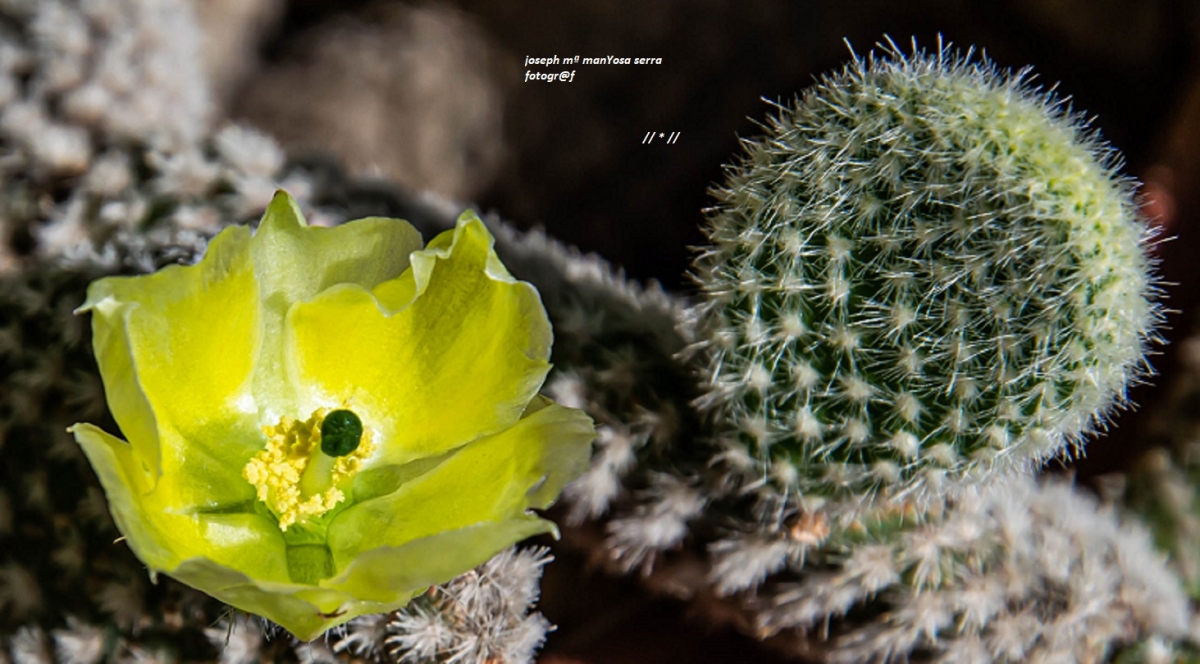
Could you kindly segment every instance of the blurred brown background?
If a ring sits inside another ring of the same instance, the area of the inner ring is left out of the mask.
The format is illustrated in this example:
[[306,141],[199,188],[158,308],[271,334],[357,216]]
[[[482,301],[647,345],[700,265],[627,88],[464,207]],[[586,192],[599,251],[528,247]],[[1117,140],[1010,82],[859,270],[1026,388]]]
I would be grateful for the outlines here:
[[[935,45],[938,35],[960,47],[975,45],[1003,68],[1033,66],[1042,85],[1057,87],[1127,159],[1127,172],[1143,182],[1144,209],[1175,238],[1158,248],[1171,313],[1165,336],[1174,339],[1191,330],[1200,297],[1200,242],[1195,221],[1200,203],[1200,3],[1187,0],[804,1],[798,0],[617,0],[589,3],[542,0],[456,0],[418,4],[378,0],[194,0],[209,37],[207,64],[226,115],[259,126],[275,135],[297,157],[311,152],[335,155],[356,175],[387,179],[497,212],[521,227],[543,226],[554,236],[620,264],[634,277],[658,279],[671,289],[685,290],[690,245],[697,245],[707,187],[721,178],[721,164],[737,152],[737,135],[750,135],[770,108],[760,98],[785,99],[848,59],[847,39],[861,55],[888,34],[900,44]],[[686,619],[682,606],[639,598],[632,583],[576,574],[579,565],[550,567],[544,610],[561,627],[545,649],[545,662],[697,662],[772,661],[766,652],[737,637]],[[1141,435],[1144,413],[1156,403],[1155,388],[1139,387],[1130,396],[1144,408],[1121,415],[1112,433],[1089,444],[1089,457],[1074,466],[1084,479],[1123,467],[1147,442]],[[662,57],[662,65],[568,65],[527,68],[536,72],[576,71],[574,82],[524,82],[524,57]],[[648,132],[682,132],[675,145],[640,143]],[[1170,345],[1154,361],[1166,383],[1174,363]]]

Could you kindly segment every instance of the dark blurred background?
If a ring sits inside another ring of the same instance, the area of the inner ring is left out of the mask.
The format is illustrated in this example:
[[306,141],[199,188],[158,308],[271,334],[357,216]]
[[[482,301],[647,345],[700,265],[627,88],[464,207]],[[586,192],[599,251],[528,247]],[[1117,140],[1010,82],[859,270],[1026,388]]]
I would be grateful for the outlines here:
[[[721,177],[720,165],[737,151],[737,135],[749,135],[769,108],[761,99],[786,99],[849,58],[846,40],[861,54],[888,34],[900,44],[934,45],[938,36],[961,47],[975,45],[1003,68],[1033,66],[1041,83],[1054,86],[1090,115],[1106,137],[1128,157],[1130,172],[1145,180],[1152,166],[1164,159],[1195,75],[1200,6],[1189,0],[848,1],[835,3],[776,0],[614,0],[590,3],[496,0],[460,0],[423,5],[377,1],[277,0],[258,34],[259,65],[222,83],[231,115],[270,129],[292,149],[340,151],[353,167],[494,209],[521,226],[543,225],[559,238],[605,255],[639,278],[657,278],[672,288],[681,285],[708,186]],[[524,82],[524,56],[587,56],[662,57],[662,65],[583,65],[527,68],[533,71],[577,70],[573,83]],[[646,131],[682,132],[675,145],[640,144]]]
[[[559,239],[604,256],[638,279],[657,279],[670,289],[686,292],[689,247],[701,243],[699,229],[709,187],[721,178],[721,168],[770,109],[763,99],[787,99],[849,58],[848,42],[862,55],[888,34],[900,45],[934,46],[939,36],[959,47],[975,46],[1003,68],[1033,67],[1042,86],[1056,86],[1126,158],[1128,174],[1142,181],[1142,207],[1171,240],[1157,248],[1170,314],[1164,336],[1177,340],[1192,329],[1200,293],[1200,244],[1195,222],[1200,202],[1200,3],[1189,0],[995,0],[991,1],[611,0],[600,2],[461,0],[416,4],[376,0],[196,0],[211,42],[208,64],[227,115],[267,129],[297,157],[309,153],[334,155],[358,176],[391,180],[462,203],[496,211],[520,227],[542,226]],[[547,579],[546,613],[561,626],[546,649],[545,661],[614,662],[770,661],[768,655],[724,632],[706,632],[677,605],[637,598],[630,582],[557,574],[553,566]],[[1071,467],[1084,480],[1124,467],[1146,443],[1144,420],[1158,393],[1145,385],[1130,395],[1143,409],[1121,414],[1110,434],[1089,444],[1088,457]],[[660,64],[524,66],[525,57],[662,57]],[[573,82],[525,82],[525,72],[575,71]],[[1169,382],[1174,359],[1169,344],[1155,360],[1159,385]],[[646,132],[681,133],[673,145],[661,137],[644,146]]]

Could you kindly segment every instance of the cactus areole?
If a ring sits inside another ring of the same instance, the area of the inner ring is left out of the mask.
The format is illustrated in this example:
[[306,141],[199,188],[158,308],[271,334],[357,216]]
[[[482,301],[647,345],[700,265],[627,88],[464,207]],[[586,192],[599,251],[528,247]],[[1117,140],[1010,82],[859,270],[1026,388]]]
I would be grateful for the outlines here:
[[850,492],[911,492],[952,479],[1030,465],[1070,450],[1121,401],[1129,382],[1147,370],[1144,355],[1160,317],[1147,247],[1148,232],[1133,201],[1134,183],[1118,175],[1115,154],[1054,98],[1030,87],[1026,71],[1013,74],[940,46],[936,53],[901,53],[894,45],[827,76],[768,120],[764,137],[744,141],[744,154],[715,193],[717,204],[707,212],[709,246],[697,260],[696,275],[706,300],[692,312],[706,337],[706,393],[697,402],[725,426],[724,444],[756,472],[787,488],[824,496]]

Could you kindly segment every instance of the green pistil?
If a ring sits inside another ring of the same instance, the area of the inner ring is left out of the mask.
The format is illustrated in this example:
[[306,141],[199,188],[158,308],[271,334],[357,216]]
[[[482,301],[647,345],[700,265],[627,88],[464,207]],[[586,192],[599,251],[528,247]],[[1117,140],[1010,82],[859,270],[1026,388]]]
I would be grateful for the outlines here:
[[351,411],[342,409],[331,412],[325,418],[321,426],[321,451],[330,457],[337,457],[349,455],[359,447],[363,432],[362,422],[358,416]]

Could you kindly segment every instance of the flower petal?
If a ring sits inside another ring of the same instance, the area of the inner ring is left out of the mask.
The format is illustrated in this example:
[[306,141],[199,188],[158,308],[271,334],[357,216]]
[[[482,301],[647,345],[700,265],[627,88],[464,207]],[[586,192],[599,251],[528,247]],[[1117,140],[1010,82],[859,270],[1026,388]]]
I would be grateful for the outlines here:
[[[588,469],[591,453],[591,444],[597,436],[594,422],[581,410],[561,406],[547,398],[539,395],[531,403],[522,421],[525,429],[523,436],[527,439],[540,441],[544,446],[541,454],[540,471],[545,479],[528,493],[529,507],[540,509],[550,508],[566,485]],[[524,448],[522,452],[529,454],[531,450]]]
[[412,253],[412,268],[397,279],[380,285],[374,293],[360,287],[338,286],[293,307],[288,318],[291,334],[289,376],[302,394],[301,403],[310,408],[346,405],[359,410],[365,424],[376,428],[381,445],[379,460],[397,464],[443,452],[512,425],[540,387],[549,369],[550,324],[533,286],[513,280],[494,257],[491,236],[477,216],[463,215],[455,230],[438,235],[426,250]]
[[248,228],[228,228],[213,239],[203,260],[194,266],[171,266],[149,276],[106,278],[90,285],[87,300],[78,311],[92,311],[96,352],[109,406],[122,431],[132,442],[135,456],[150,469],[152,486],[164,471],[162,455],[175,456],[165,461],[176,469],[188,467],[185,449],[167,450],[161,447],[163,436],[188,440],[209,465],[216,464],[235,473],[253,452],[253,441],[241,435],[228,441],[211,435],[213,428],[228,430],[249,419],[240,404],[248,396],[255,355],[260,344],[259,315],[253,267],[250,262]]
[[89,424],[78,424],[71,429],[99,477],[108,499],[110,509],[130,548],[151,570],[170,573],[183,560],[201,553],[217,562],[240,570],[258,579],[284,581],[289,580],[284,542],[275,523],[253,512],[252,508],[207,514],[196,510],[180,511],[163,502],[159,489],[164,489],[173,497],[167,482],[159,482],[156,490],[147,468],[138,460],[129,444]]
[[206,592],[229,605],[264,617],[282,626],[302,641],[310,641],[327,630],[359,616],[387,612],[402,607],[420,590],[391,594],[392,601],[386,602],[359,599],[343,590],[322,588],[300,584],[267,582],[202,557],[184,560],[178,567],[169,572],[171,576]]
[[274,417],[284,414],[293,415],[295,388],[285,377],[284,327],[289,308],[295,303],[305,301],[336,284],[351,284],[370,289],[385,281],[395,279],[409,268],[409,255],[423,246],[420,234],[409,224],[401,220],[372,217],[353,221],[332,228],[308,227],[294,199],[280,190],[271,202],[254,237],[252,252],[260,291],[254,294],[263,302],[263,335],[273,342],[265,345],[259,358],[254,383],[254,393],[261,407]]
[[397,547],[379,547],[360,554],[335,578],[322,582],[323,587],[340,590],[360,599],[390,604],[403,595],[396,595],[398,589],[411,589],[410,597],[432,585],[442,583],[481,564],[502,550],[529,537],[552,531],[553,525],[535,516],[528,515],[494,523],[485,523],[440,533],[413,541]]
[[[355,557],[379,546],[396,547],[443,532],[483,524],[513,524],[514,528],[526,530],[527,508],[546,506],[554,495],[586,465],[594,432],[591,421],[583,412],[551,403],[532,413],[508,429],[466,445],[432,469],[400,485],[394,492],[352,505],[330,522],[327,541],[333,556],[335,569],[344,570]],[[553,525],[544,521],[543,532],[553,532]],[[460,555],[447,550],[444,555]]]

